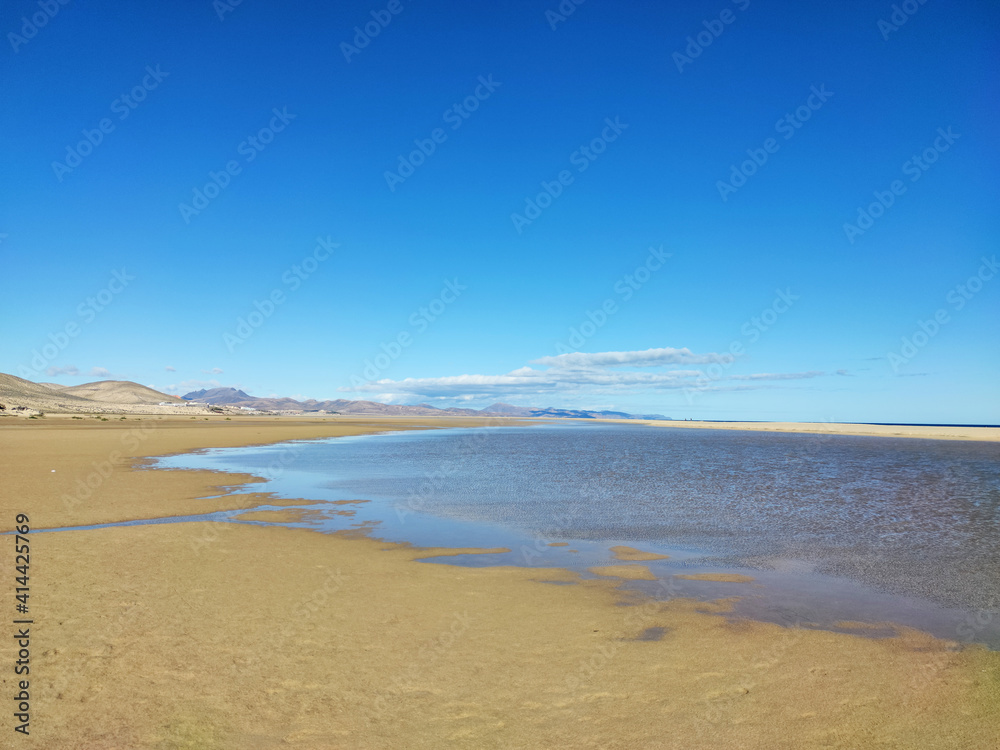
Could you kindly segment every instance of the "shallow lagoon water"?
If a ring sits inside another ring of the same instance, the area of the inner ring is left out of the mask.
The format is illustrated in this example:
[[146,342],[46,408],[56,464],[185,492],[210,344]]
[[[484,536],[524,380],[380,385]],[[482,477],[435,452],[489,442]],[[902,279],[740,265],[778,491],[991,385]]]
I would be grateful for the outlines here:
[[[989,443],[595,424],[541,425],[401,432],[243,448],[215,449],[157,459],[156,468],[192,468],[255,474],[267,482],[241,486],[236,492],[270,492],[280,498],[302,498],[314,514],[300,525],[325,531],[360,529],[382,539],[429,547],[508,547],[511,553],[449,557],[430,561],[475,566],[505,564],[585,569],[613,561],[609,547],[621,544],[670,555],[667,560],[644,563],[678,595],[711,598],[742,596],[735,613],[778,622],[807,622],[830,628],[838,621],[899,622],[946,637],[1000,646],[1000,444]],[[672,575],[713,571],[737,572],[755,577],[753,585],[675,579]],[[655,593],[664,586],[631,580],[628,585]],[[240,521],[238,513],[212,514],[218,520]],[[330,505],[345,500],[365,501],[347,505]]]

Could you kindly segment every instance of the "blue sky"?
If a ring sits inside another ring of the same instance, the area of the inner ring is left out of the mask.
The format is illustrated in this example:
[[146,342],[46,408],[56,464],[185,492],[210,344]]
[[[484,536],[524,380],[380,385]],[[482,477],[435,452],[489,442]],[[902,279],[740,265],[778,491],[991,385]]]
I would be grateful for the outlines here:
[[191,2],[130,6],[17,0],[4,5],[1,234],[6,282],[0,310],[0,371],[69,385],[106,377],[134,380],[176,394],[221,383],[256,393],[482,407],[494,401],[663,413],[675,418],[1000,423],[996,378],[1000,361],[1000,279],[998,275],[998,7],[988,2],[913,2],[895,12],[892,3],[628,2],[508,2],[492,8],[429,2]]

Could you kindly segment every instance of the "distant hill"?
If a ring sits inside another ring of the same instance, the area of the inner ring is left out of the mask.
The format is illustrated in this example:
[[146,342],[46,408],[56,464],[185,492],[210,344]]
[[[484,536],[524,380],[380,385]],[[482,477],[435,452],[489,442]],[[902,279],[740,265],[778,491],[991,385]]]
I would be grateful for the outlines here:
[[424,404],[415,406],[401,405],[392,405],[369,401],[353,401],[341,399],[319,401],[312,399],[301,401],[286,397],[254,397],[230,386],[190,392],[181,396],[183,400],[220,406],[243,407],[265,411],[284,411],[321,412],[351,415],[412,416],[480,416],[481,412],[470,409],[440,409]]
[[491,416],[601,419],[667,419],[660,415],[634,415],[623,412],[605,411],[586,411],[552,408],[520,407],[498,402],[481,410],[461,408],[438,408],[427,404],[409,405],[384,404],[380,402],[337,399],[321,401],[313,400],[299,401],[288,397],[272,398],[255,397],[233,387],[221,387],[205,390],[193,391],[182,396],[183,400],[222,406],[243,407],[265,411],[287,411],[322,412],[350,415],[411,416]]
[[45,384],[36,383],[11,375],[0,373],[0,405],[4,406],[4,412],[11,412],[19,408],[36,411],[55,410],[64,404],[69,411],[87,405],[88,400],[52,388]]
[[486,408],[483,411],[495,414],[501,414],[518,417],[531,416],[532,409],[525,407],[519,407],[500,402],[497,402]]
[[114,413],[135,413],[172,412],[176,407],[158,407],[159,402],[168,402],[183,405],[184,401],[130,381],[103,381],[70,387],[44,383],[38,383],[0,372],[0,415],[18,414],[25,415],[39,412]]
[[593,419],[667,419],[659,415],[634,415],[623,412],[561,409],[553,407],[523,407],[499,402],[480,410],[464,408],[438,408],[425,403],[414,405],[388,404],[363,400],[298,400],[287,397],[259,398],[233,387],[222,387],[192,391],[181,397],[171,396],[135,382],[105,380],[73,386],[35,382],[0,372],[0,416],[11,415],[29,416],[38,412],[59,413],[124,414],[178,414],[178,406],[185,415],[220,413],[234,415],[244,413],[243,408],[271,412],[289,412],[309,414],[336,414],[356,416],[427,417],[458,416],[485,417],[527,417]]
[[637,415],[623,412],[561,409],[550,407],[543,408],[533,407],[519,407],[499,402],[483,409],[480,413],[485,413],[516,417],[546,417],[563,418],[622,419],[663,420],[668,418],[661,415],[652,414],[648,415]]
[[130,381],[114,381],[108,380],[67,387],[62,389],[61,394],[68,394],[97,401],[127,404],[158,404],[162,402],[183,403],[180,398],[162,393]]
[[229,387],[220,387],[211,389],[203,389],[198,391],[194,391],[184,395],[182,400],[195,401],[217,404],[226,404],[243,402],[249,400],[253,400],[250,396],[241,390]]

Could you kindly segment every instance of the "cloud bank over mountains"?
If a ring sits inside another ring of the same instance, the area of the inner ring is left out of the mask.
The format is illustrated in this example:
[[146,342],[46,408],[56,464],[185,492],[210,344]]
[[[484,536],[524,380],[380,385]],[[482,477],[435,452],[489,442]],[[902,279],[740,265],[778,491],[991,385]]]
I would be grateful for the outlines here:
[[344,392],[378,393],[381,400],[397,401],[414,397],[431,399],[467,401],[483,398],[511,398],[550,394],[603,394],[610,395],[668,390],[711,391],[738,391],[764,387],[780,381],[813,379],[828,374],[817,370],[807,372],[730,374],[729,370],[737,360],[729,353],[696,353],[687,348],[667,347],[625,352],[571,352],[538,358],[524,366],[504,374],[468,374],[434,377],[374,380],[337,389]]

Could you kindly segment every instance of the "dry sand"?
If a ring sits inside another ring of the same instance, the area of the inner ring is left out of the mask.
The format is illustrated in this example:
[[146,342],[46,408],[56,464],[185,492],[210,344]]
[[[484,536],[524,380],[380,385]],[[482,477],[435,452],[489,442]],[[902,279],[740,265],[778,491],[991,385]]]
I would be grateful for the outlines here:
[[830,435],[847,435],[981,441],[1000,441],[1000,428],[993,427],[898,425],[880,425],[825,423],[762,422],[657,421],[643,423],[654,426],[699,429],[714,429],[806,433]]
[[[646,600],[609,580],[582,580],[572,572],[515,568],[469,568],[415,562],[429,551],[362,538],[275,527],[188,523],[32,535],[32,736],[16,738],[16,746],[64,749],[199,748],[679,748],[997,748],[1000,655],[901,629],[898,637],[880,639],[724,619],[725,604]],[[14,512],[28,512],[36,528],[245,506],[246,498],[203,499],[239,479],[205,472],[132,471],[130,458],[217,445],[236,445],[414,426],[393,421],[162,422],[135,447],[125,448],[121,440],[135,424],[46,422],[0,425],[0,448],[6,458],[2,523],[9,529]],[[67,511],[61,496],[116,450],[125,452],[88,499]],[[3,666],[0,691],[13,696],[13,673]],[[7,537],[0,556],[9,571],[14,545]],[[4,665],[14,662],[10,638],[0,652]],[[10,702],[0,729],[11,737]]]

